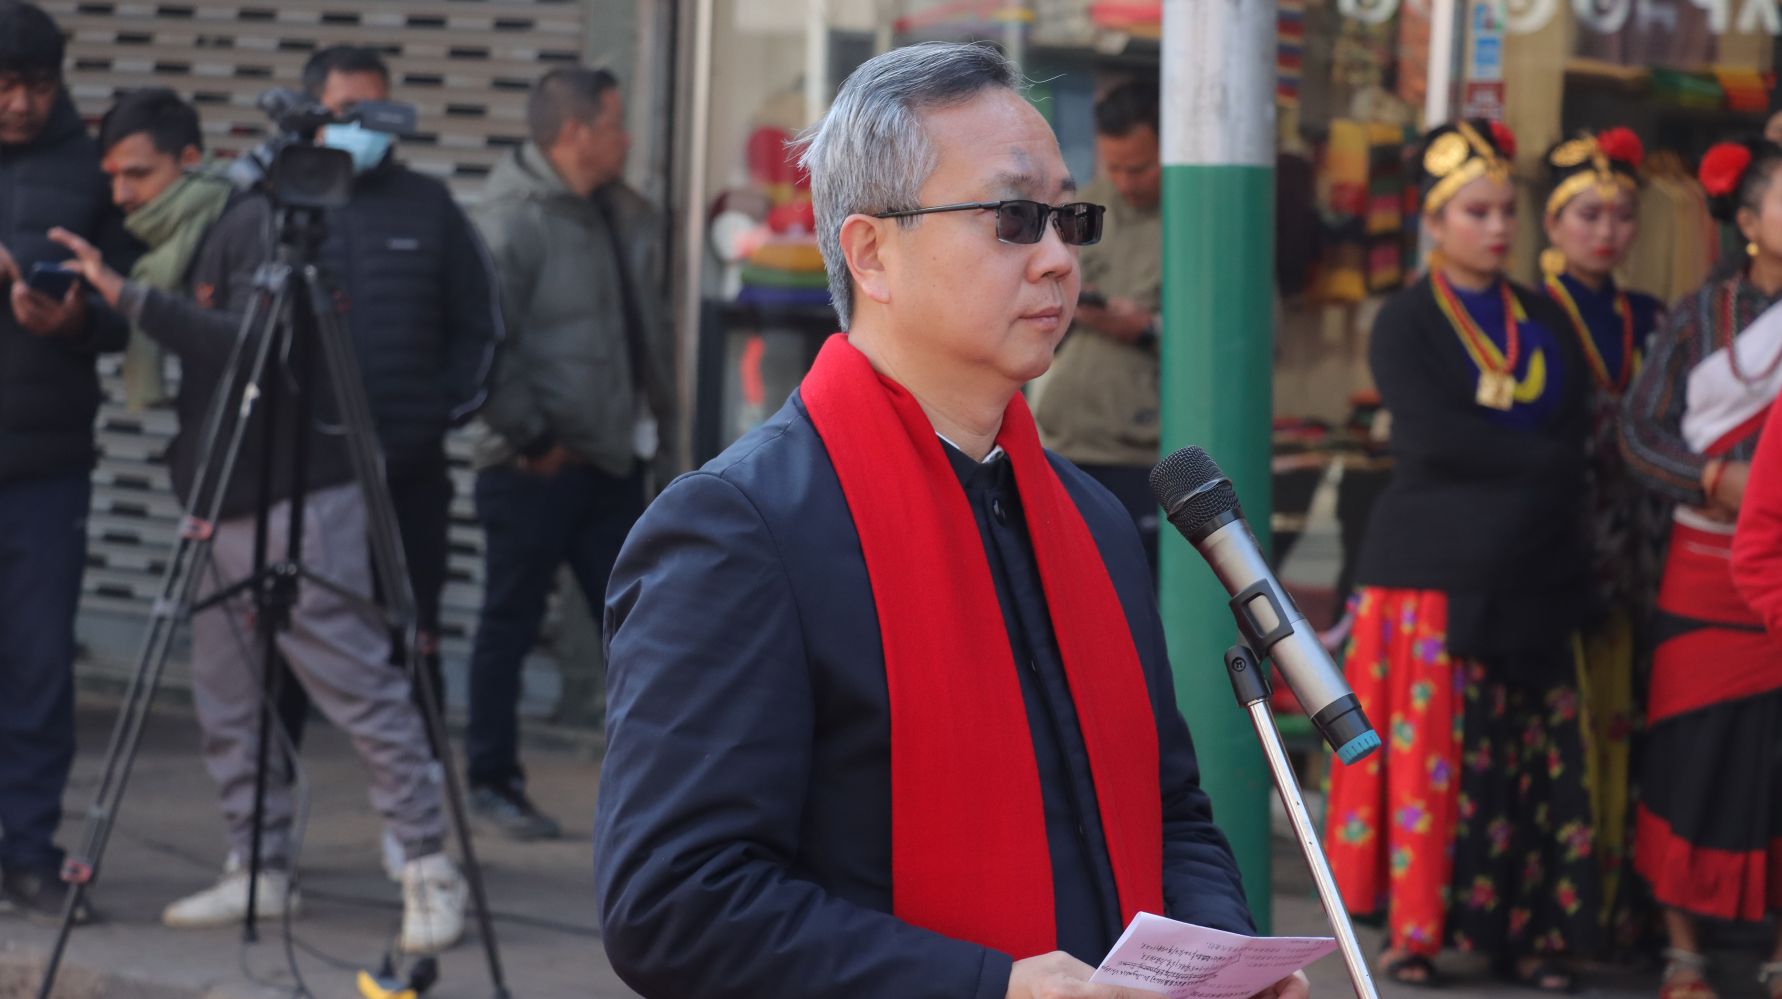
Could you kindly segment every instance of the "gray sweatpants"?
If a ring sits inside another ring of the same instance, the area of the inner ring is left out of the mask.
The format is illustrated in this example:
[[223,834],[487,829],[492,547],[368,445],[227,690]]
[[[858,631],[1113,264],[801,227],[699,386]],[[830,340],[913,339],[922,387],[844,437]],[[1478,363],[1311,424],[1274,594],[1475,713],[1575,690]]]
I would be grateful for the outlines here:
[[[446,834],[441,788],[406,675],[389,664],[390,638],[385,624],[373,609],[308,580],[300,582],[289,628],[277,639],[280,653],[317,708],[348,735],[370,773],[370,800],[412,858],[441,848]],[[193,697],[202,732],[202,750],[207,769],[217,783],[233,849],[245,859],[250,847],[263,672],[249,596],[243,594],[193,617]],[[313,491],[306,497],[302,563],[306,570],[352,594],[372,593],[366,510],[356,484]],[[289,865],[293,797],[281,739],[271,732],[261,856],[275,866]],[[212,551],[214,570],[203,570],[199,599],[249,575],[253,564],[254,518],[244,517],[217,524]],[[269,560],[285,558],[291,505],[283,501],[271,510]]]

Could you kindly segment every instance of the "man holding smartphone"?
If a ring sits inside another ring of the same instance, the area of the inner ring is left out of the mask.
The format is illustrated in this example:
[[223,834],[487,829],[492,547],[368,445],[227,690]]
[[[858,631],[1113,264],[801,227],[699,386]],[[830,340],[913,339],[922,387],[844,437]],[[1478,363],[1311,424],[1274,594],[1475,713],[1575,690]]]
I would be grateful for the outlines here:
[[1147,473],[1158,458],[1160,397],[1157,334],[1161,295],[1161,168],[1159,138],[1159,91],[1155,82],[1133,81],[1116,87],[1101,98],[1095,110],[1098,177],[1084,188],[1084,198],[1108,205],[1102,241],[1081,251],[1083,286],[1072,327],[1036,400],[1035,416],[1045,445],[1083,469],[1120,499],[1137,524],[1155,574],[1159,519]]
[[0,903],[28,916],[58,920],[66,889],[58,874],[63,854],[53,841],[61,818],[61,799],[75,750],[73,702],[74,623],[86,553],[86,525],[95,452],[94,425],[100,395],[95,356],[124,347],[128,329],[120,316],[90,303],[86,287],[55,276],[53,267],[68,256],[46,233],[59,226],[88,237],[117,266],[128,270],[134,247],[109,196],[98,153],[62,84],[63,36],[51,18],[31,3],[0,2],[0,297],[0,506],[0,667]]

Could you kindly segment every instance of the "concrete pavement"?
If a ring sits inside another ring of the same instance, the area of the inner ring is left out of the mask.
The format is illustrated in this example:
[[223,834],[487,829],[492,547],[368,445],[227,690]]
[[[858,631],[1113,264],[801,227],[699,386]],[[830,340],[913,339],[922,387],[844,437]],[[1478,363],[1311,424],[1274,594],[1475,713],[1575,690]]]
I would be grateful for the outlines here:
[[[198,760],[194,720],[175,697],[155,708],[94,898],[107,921],[76,931],[57,995],[69,999],[287,999],[295,986],[280,925],[264,926],[261,943],[244,948],[239,929],[176,931],[159,926],[158,913],[169,900],[208,884],[220,870],[225,844],[209,779]],[[564,824],[563,840],[521,845],[490,835],[478,836],[509,984],[515,999],[616,999],[633,995],[613,974],[602,952],[594,903],[589,845],[598,766],[587,748],[527,748],[530,785],[537,801]],[[319,722],[311,728],[305,759],[314,793],[302,864],[305,913],[292,924],[295,962],[311,994],[321,999],[354,996],[355,967],[374,966],[397,926],[399,890],[382,877],[377,849],[380,824],[365,798],[363,777],[349,746],[333,728]],[[1309,935],[1329,933],[1302,863],[1277,814],[1275,848],[1276,933]],[[84,692],[80,714],[81,751],[67,801],[64,842],[74,842],[81,833],[116,704]],[[35,995],[37,974],[54,930],[0,913],[0,999]],[[485,999],[492,994],[476,933],[443,957],[435,999]],[[1491,980],[1477,963],[1446,956],[1440,964],[1451,980],[1443,996],[1466,999],[1532,995]],[[1607,969],[1589,976],[1587,994],[1612,999],[1642,999],[1656,992],[1656,974]],[[1755,961],[1728,953],[1718,978],[1726,998],[1761,994],[1751,977]],[[1342,965],[1334,955],[1311,968],[1315,997],[1339,997],[1351,994]],[[1379,983],[1384,999],[1408,999],[1422,991]],[[1362,927],[1362,941],[1370,956],[1378,946],[1378,933]]]
[[[190,712],[170,700],[155,707],[92,898],[106,921],[75,931],[57,996],[78,999],[125,996],[146,999],[284,999],[295,986],[279,924],[263,925],[260,944],[244,948],[239,928],[194,931],[165,929],[157,920],[165,903],[215,880],[227,850],[211,782],[198,759],[196,728]],[[597,765],[588,755],[562,752],[528,752],[531,792],[564,826],[562,840],[521,845],[490,834],[477,837],[508,982],[515,999],[571,996],[610,999],[632,996],[608,967],[599,941],[593,897],[590,840]],[[364,777],[351,748],[334,728],[318,721],[311,725],[304,760],[313,795],[301,863],[305,911],[292,925],[296,964],[310,992],[319,999],[356,996],[355,967],[374,967],[398,928],[401,892],[382,875],[378,849],[381,824],[366,798]],[[117,706],[84,694],[79,715],[81,748],[66,802],[63,843],[79,841]],[[55,930],[0,913],[0,999],[36,994],[37,973]],[[465,941],[441,958],[441,983],[428,994],[439,999],[486,999],[492,994],[480,941],[472,928]]]

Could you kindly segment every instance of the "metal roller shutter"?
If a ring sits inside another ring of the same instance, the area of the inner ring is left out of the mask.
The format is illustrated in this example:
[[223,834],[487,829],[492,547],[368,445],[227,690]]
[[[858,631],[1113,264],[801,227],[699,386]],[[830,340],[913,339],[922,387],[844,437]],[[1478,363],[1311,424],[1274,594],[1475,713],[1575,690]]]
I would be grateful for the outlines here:
[[[392,68],[394,95],[419,110],[419,134],[403,139],[400,153],[412,167],[447,180],[461,199],[471,200],[498,156],[524,138],[524,98],[531,82],[551,64],[577,62],[586,36],[587,7],[576,0],[213,0],[202,2],[37,0],[70,35],[67,82],[81,112],[94,122],[119,93],[145,86],[167,86],[198,103],[210,152],[229,157],[257,145],[268,130],[254,99],[271,86],[297,87],[301,66],[312,51],[329,44],[350,43],[380,48]],[[172,542],[179,512],[160,458],[175,427],[170,411],[131,414],[123,408],[118,356],[100,362],[107,399],[98,418],[99,448],[80,630],[88,669],[112,673],[134,664],[144,618]],[[481,534],[474,517],[467,445],[456,437],[448,442],[457,490],[451,536],[450,576],[444,596],[443,643],[449,674],[461,674],[481,597]],[[527,688],[533,710],[554,698],[554,670],[529,669]],[[177,661],[169,670],[176,679],[184,666]]]

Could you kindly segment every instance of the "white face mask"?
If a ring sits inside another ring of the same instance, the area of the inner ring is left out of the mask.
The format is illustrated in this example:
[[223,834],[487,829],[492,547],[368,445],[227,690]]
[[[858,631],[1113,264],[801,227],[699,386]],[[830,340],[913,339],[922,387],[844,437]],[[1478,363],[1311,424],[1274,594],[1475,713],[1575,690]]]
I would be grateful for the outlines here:
[[393,142],[393,137],[387,133],[366,129],[357,122],[349,124],[337,124],[324,126],[320,135],[321,145],[347,152],[352,157],[355,173],[364,173],[378,166],[388,154]]

